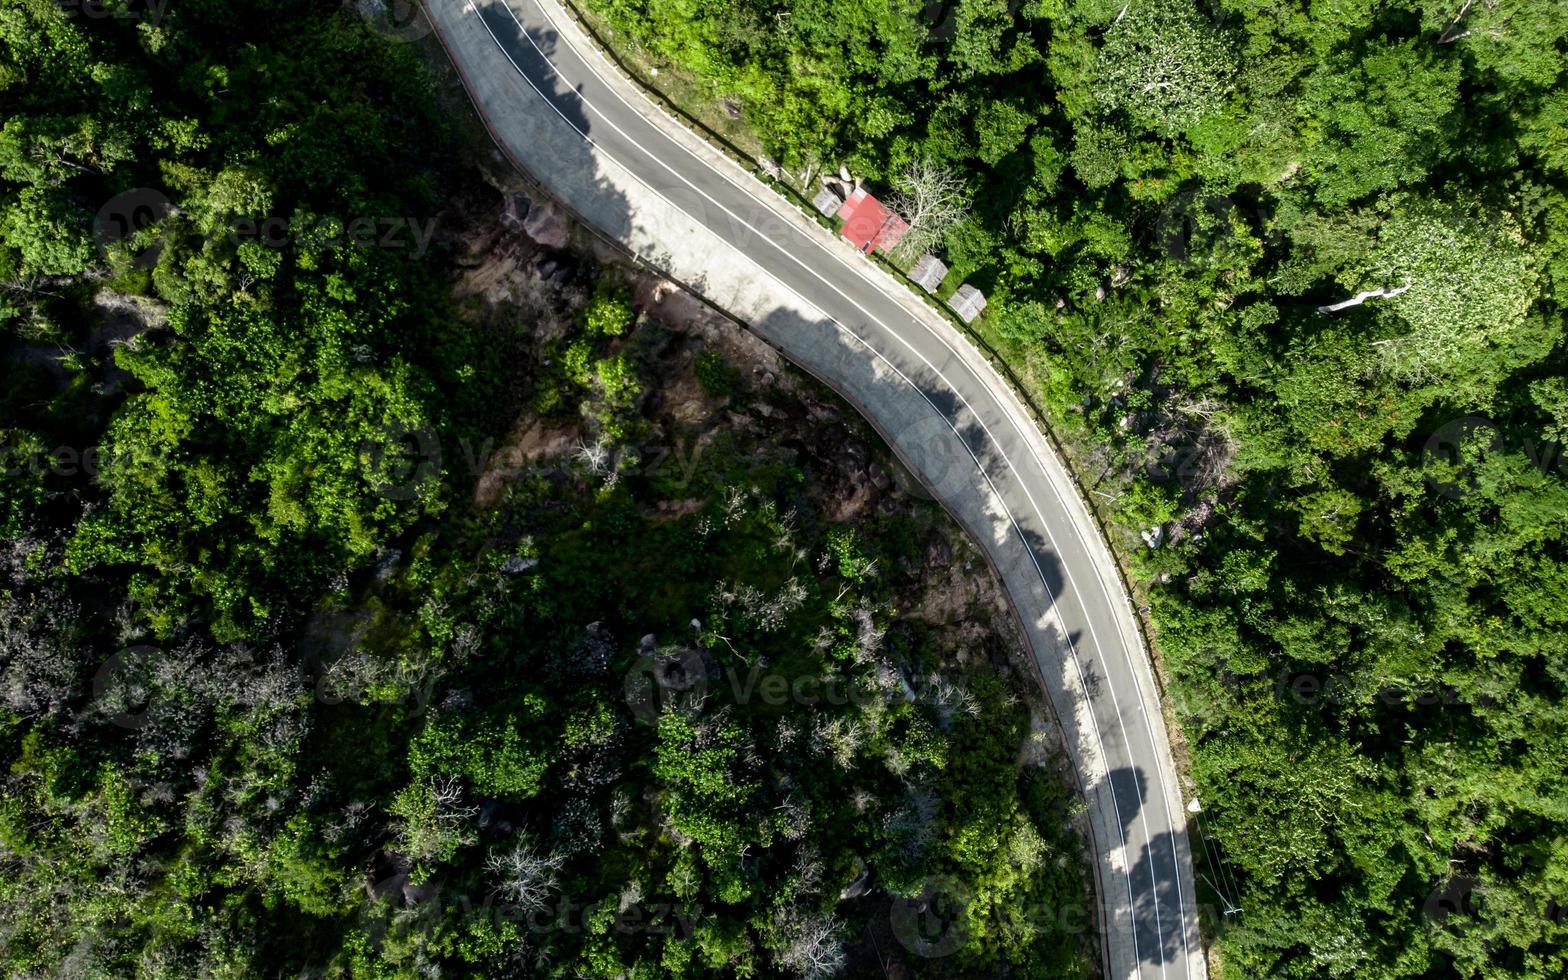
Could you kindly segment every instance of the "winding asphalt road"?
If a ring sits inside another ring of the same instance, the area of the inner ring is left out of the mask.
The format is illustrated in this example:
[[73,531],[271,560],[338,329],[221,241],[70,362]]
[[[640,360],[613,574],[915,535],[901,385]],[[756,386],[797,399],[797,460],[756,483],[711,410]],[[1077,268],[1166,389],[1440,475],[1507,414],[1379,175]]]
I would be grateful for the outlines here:
[[[1065,469],[1007,384],[950,324],[844,243],[828,234],[662,112],[613,68],[554,0],[425,0],[425,9],[489,130],[504,153],[582,217],[657,268],[739,316],[750,328],[843,394],[882,432],[899,456],[984,549],[1000,576],[1031,645],[1088,800],[1098,899],[1094,910],[1024,910],[1066,922],[1098,922],[1108,977],[1173,980],[1205,977],[1183,797],[1161,717],[1158,689],[1109,553]],[[918,932],[906,945],[911,955],[942,955],[947,946]]]

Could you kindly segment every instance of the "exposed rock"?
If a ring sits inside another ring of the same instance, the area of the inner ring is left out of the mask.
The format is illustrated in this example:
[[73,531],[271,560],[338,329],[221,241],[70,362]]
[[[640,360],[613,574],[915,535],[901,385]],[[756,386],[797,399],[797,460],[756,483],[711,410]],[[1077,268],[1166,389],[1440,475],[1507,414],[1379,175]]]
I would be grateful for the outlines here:
[[437,897],[441,889],[441,884],[433,880],[427,880],[419,885],[405,879],[401,888],[401,894],[405,905],[411,906],[425,903],[431,901]]
[[522,233],[525,229],[525,222],[532,208],[532,203],[528,196],[519,192],[511,195],[501,213],[499,220],[503,227],[514,233]]
[[441,711],[456,713],[470,710],[476,705],[472,691],[466,688],[452,691],[445,696],[440,703]]
[[567,228],[551,204],[542,203],[531,207],[522,225],[524,233],[535,242],[548,248],[563,248],[567,243]]
[[378,881],[372,874],[365,879],[365,891],[371,899],[379,901],[394,895],[401,895],[409,876],[408,871],[400,871]]
[[536,568],[539,564],[539,559],[534,557],[511,556],[500,566],[500,571],[503,575],[512,576],[522,575]]
[[401,549],[391,548],[383,551],[380,555],[374,569],[374,578],[379,583],[384,583],[392,578],[395,574],[401,561],[402,553]]
[[853,484],[842,492],[831,494],[825,504],[828,508],[829,520],[835,523],[848,523],[853,521],[869,508],[874,497],[874,493],[869,486]]
[[586,627],[583,634],[573,645],[569,652],[551,657],[554,667],[574,676],[597,678],[607,674],[609,665],[616,652],[615,638],[601,622],[595,622]]
[[[871,878],[870,869],[864,869],[853,881],[842,889],[839,897],[841,901],[847,900],[859,897],[865,893],[869,885]],[[863,866],[857,860],[857,866]]]
[[482,507],[494,506],[509,483],[527,466],[568,454],[581,439],[581,431],[574,426],[548,425],[538,419],[525,416],[521,421],[521,427],[512,434],[504,445],[483,462],[483,470],[475,490],[475,503]]

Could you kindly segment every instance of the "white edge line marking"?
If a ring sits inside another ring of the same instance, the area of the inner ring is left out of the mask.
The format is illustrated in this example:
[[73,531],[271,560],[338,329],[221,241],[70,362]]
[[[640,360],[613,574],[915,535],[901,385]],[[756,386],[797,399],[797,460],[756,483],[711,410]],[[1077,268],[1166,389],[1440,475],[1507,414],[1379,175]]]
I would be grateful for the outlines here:
[[[573,93],[585,108],[593,110],[598,115],[631,145],[636,147],[655,163],[662,167],[683,183],[690,187],[699,195],[706,199],[721,211],[771,245],[781,254],[795,262],[818,279],[857,309],[870,320],[882,328],[885,332],[899,340],[905,346],[952,389],[985,432],[1008,468],[1017,476],[1017,471],[999,443],[991,433],[983,418],[973,408],[953,384],[947,381],[945,375],[883,322],[860,305],[797,258],[791,255],[739,216],[711,197],[677,171],[633,139],[612,120],[568,84],[567,89]],[[824,320],[832,323],[859,343],[880,360],[922,396],[933,410],[953,431],[959,442],[971,457],[982,476],[986,481],[1002,511],[1008,514],[1008,518],[1030,558],[1053,605],[1057,605],[1057,600],[1039,563],[1039,559],[999,493],[981,461],[969,447],[957,429],[925,394],[925,393],[884,356],[862,338],[807,301],[807,305],[821,314]],[[577,127],[532,80],[511,57],[484,19],[483,15],[474,5],[472,0],[468,0],[470,6],[494,42],[514,68],[554,112],[588,143],[609,159],[613,160],[598,143]],[[1122,839],[1122,849],[1128,860],[1128,867],[1124,872],[1129,894],[1129,922],[1133,932],[1134,948],[1134,960],[1138,960],[1138,953],[1136,910],[1132,890],[1131,869],[1132,861],[1126,845],[1125,831],[1121,827],[1121,813],[1117,798],[1116,788],[1107,768],[1106,775],[1106,784],[1110,788],[1113,808],[1118,825],[1118,831]],[[528,29],[518,21],[515,13],[508,3],[501,3],[523,36],[536,51],[555,76],[565,82],[564,78],[554,64],[528,33]],[[644,186],[657,197],[663,200],[678,213],[683,213],[681,208],[639,177],[623,164],[620,164],[621,169]],[[1070,636],[1066,636],[1069,647],[1074,653],[1073,660],[1075,669],[1079,675],[1080,683],[1087,692],[1087,685],[1083,678],[1082,667],[1076,655],[1076,646]],[[1157,936],[1162,936],[1163,932],[1160,919],[1160,904],[1157,887],[1152,887],[1153,894]],[[1140,821],[1143,825],[1146,839],[1151,839],[1147,823],[1147,814],[1142,805],[1144,801],[1142,788],[1135,785],[1138,791],[1140,807]],[[1103,760],[1106,756],[1103,737],[1099,731],[1098,720],[1091,709],[1088,713],[1094,726]],[[1020,485],[1024,489],[1043,526],[1045,522],[1037,504],[1029,492],[1025,481],[1020,480]],[[1103,660],[1097,635],[1094,630],[1092,617],[1085,617],[1089,620],[1090,632],[1094,639],[1098,659]],[[783,283],[763,268],[762,271],[788,293],[793,294],[802,299],[794,290]],[[1165,959],[1163,953],[1163,943],[1158,948],[1160,958],[1161,976],[1165,975]],[[1125,722],[1117,711],[1118,726],[1122,728],[1123,739],[1126,739]],[[1105,679],[1108,688],[1115,700],[1115,689],[1107,672]],[[1153,870],[1150,870],[1151,887],[1155,885]],[[1179,888],[1179,863],[1176,867]],[[1171,848],[1174,860],[1174,841]],[[1048,525],[1045,532],[1050,536]],[[949,352],[956,354],[949,346]],[[883,293],[884,298],[892,298]],[[1185,942],[1185,929],[1182,930]],[[724,244],[730,245],[719,238]]]
[[[750,177],[750,173],[732,174],[726,168],[714,165],[712,161],[703,158],[699,153],[682,140],[661,131],[661,134],[692,158],[703,164],[706,169],[720,177],[733,187],[778,217],[790,223],[798,219],[799,215],[792,211],[788,213],[780,209],[776,203],[757,194],[745,183],[745,178]],[[883,284],[870,276],[865,271],[849,261],[847,256],[834,255],[826,243],[812,235],[804,233],[804,229],[796,228],[804,239],[817,247],[834,259],[838,260],[843,267],[853,272],[882,296],[908,311],[908,306],[904,301],[907,297],[890,293]],[[632,105],[613,82],[606,78],[589,58],[577,55],[585,68],[598,79],[608,92],[629,109],[639,115],[645,115],[637,107]],[[1051,470],[1040,457],[1038,448],[1034,445],[1034,441],[1025,434],[1019,418],[1010,416],[1008,420],[1024,437],[1023,442],[1043,473],[1047,473]],[[1155,736],[1152,724],[1148,719],[1146,711],[1142,711],[1146,728],[1151,744],[1155,749],[1156,763],[1161,771],[1162,780],[1168,774],[1164,756],[1159,750],[1160,741]],[[1146,703],[1144,696],[1145,690],[1140,672],[1132,661],[1131,651],[1124,647],[1122,651],[1124,658],[1127,662],[1137,690],[1139,694],[1140,708]],[[941,333],[933,329],[917,315],[911,316],[935,339],[961,362],[965,361],[964,356],[954,349]],[[1174,835],[1170,843],[1173,864],[1177,869],[1176,879],[1178,910],[1180,918],[1185,903],[1180,878],[1180,860],[1176,854]],[[559,22],[552,14],[543,0],[536,0],[535,5],[545,19],[555,30],[558,37],[562,34]],[[1083,531],[1078,521],[1071,522],[1074,535],[1085,554],[1092,554],[1094,550],[1084,538]],[[1108,603],[1114,603],[1109,588],[1096,561],[1096,581],[1102,594]],[[638,87],[633,86],[637,96],[651,108],[653,112],[663,116],[668,114]],[[1172,818],[1174,811],[1169,798],[1162,787],[1161,794],[1167,818],[1173,828],[1179,826]],[[1117,589],[1131,616],[1136,616],[1131,596],[1123,589]],[[1024,411],[1016,393],[1009,385],[1004,385],[1012,402],[1014,411]],[[1186,926],[1183,922],[1182,935],[1184,951],[1190,956]],[[1179,781],[1172,775],[1165,785],[1180,791]],[[1054,537],[1046,525],[1047,536],[1052,539],[1052,547],[1060,554],[1060,548],[1056,546]],[[1053,494],[1059,502],[1065,503],[1062,496],[1053,484]],[[714,151],[714,155],[729,164],[734,165],[728,157]],[[1080,509],[1084,507],[1083,502],[1074,495],[1074,502]],[[1027,426],[1038,436],[1038,431],[1032,422]],[[554,64],[540,51],[541,56],[554,69]],[[589,105],[588,101],[579,95],[580,99],[585,105]],[[516,14],[512,13],[513,21],[517,22]],[[511,13],[510,3],[506,3],[509,12]],[[1095,639],[1097,648],[1099,647],[1097,635]],[[886,325],[877,322],[887,331]],[[519,22],[519,28],[525,30]],[[1170,751],[1167,743],[1166,752]],[[655,124],[654,129],[660,129]],[[895,333],[889,329],[888,333]],[[937,372],[940,377],[942,372]],[[556,74],[560,78],[558,70]],[[622,136],[626,135],[622,130]],[[1179,808],[1180,799],[1177,803]],[[603,117],[603,112],[599,113]]]
[[[952,385],[943,373],[933,365],[920,352],[916,350],[895,331],[890,328],[878,318],[873,315],[853,299],[845,294],[835,286],[798,259],[770,240],[751,224],[732,212],[722,204],[708,195],[673,168],[649,151],[618,126],[578,92],[568,86],[568,90],[572,91],[585,108],[591,109],[597,114],[629,143],[639,149],[653,161],[658,164],[710,202],[721,211],[771,245],[781,254],[795,262],[818,279],[857,309],[871,321],[875,323],[891,336],[899,340],[935,374],[944,381],[953,392],[958,396],[970,413],[986,433],[998,453],[1002,458],[1008,469],[1017,476],[1018,472],[1011,462],[1001,444],[997,441],[982,417],[973,408],[958,390],[956,386]],[[929,398],[906,375],[866,341],[850,330],[798,295],[792,288],[785,285],[765,269],[761,269],[762,272],[777,283],[787,292],[795,295],[813,309],[822,315],[823,319],[832,323],[842,331],[850,336],[885,364],[926,400],[928,404],[949,426],[953,431],[959,442],[965,449],[975,463],[977,468],[986,481],[992,493],[994,499],[1001,505],[1001,509],[1008,514],[1008,518],[1020,540],[1025,545],[1025,550],[1030,556],[1053,605],[1057,605],[1057,600],[1046,579],[1043,570],[1040,566],[1038,557],[1034,552],[1022,530],[1018,525],[1016,520],[1008,509],[981,461],[964,441],[962,435],[953,424]],[[494,42],[514,68],[545,102],[575,131],[588,143],[602,153],[606,152],[597,143],[579,129],[533,82],[509,54],[484,19],[483,15],[475,8],[473,2],[469,0],[468,5],[474,12]],[[550,68],[553,74],[564,82],[564,78],[556,68],[548,56],[541,50],[528,33],[528,29],[518,21],[515,13],[508,3],[502,2],[501,6],[505,7],[509,15],[525,38]],[[1030,492],[1026,481],[1020,480],[1019,484],[1029,498],[1030,502],[1047,534],[1052,540],[1052,546],[1060,553],[1059,547],[1055,544],[1054,537],[1050,531],[1048,523],[1044,521],[1043,516],[1037,503]],[[627,172],[629,176],[641,183],[657,197],[661,198],[678,213],[683,213],[681,208],[658,191],[649,185],[623,164],[620,164],[621,169]],[[740,190],[752,199],[777,215],[779,213],[742,187],[738,187],[723,174],[706,161],[697,158],[709,170],[726,179],[726,182]],[[1129,909],[1130,921],[1134,935],[1134,949],[1137,950],[1137,940],[1136,935],[1137,929],[1135,909],[1131,907],[1131,877],[1130,868],[1123,872],[1128,884],[1130,905]],[[876,283],[868,278],[861,270],[855,270],[858,275],[885,298],[895,302],[895,305],[902,306],[895,297],[891,296]],[[1160,904],[1157,888],[1155,888],[1153,897],[1156,922],[1156,932],[1163,940],[1163,931],[1160,914]],[[1174,834],[1171,844],[1172,857],[1176,872],[1176,883],[1178,891],[1178,902],[1181,902],[1180,864],[1175,851]],[[1146,839],[1150,839],[1147,821],[1147,814],[1141,806],[1145,802],[1142,788],[1138,787],[1140,807],[1140,821],[1143,825]],[[1103,653],[1100,652],[1102,648],[1093,624],[1092,617],[1085,616],[1089,623],[1090,634],[1093,638],[1097,653],[1097,658],[1103,662]],[[921,324],[933,338],[937,340],[962,362],[963,358],[947,344],[946,340],[922,322]],[[1119,807],[1116,803],[1116,793],[1114,784],[1109,778],[1109,770],[1107,770],[1107,777],[1106,781],[1111,790],[1113,809],[1119,822],[1121,818]],[[1099,732],[1098,720],[1090,710],[1089,714],[1096,731],[1096,736],[1103,757],[1105,753],[1103,738]],[[1075,668],[1079,674],[1080,682],[1087,688],[1082,676],[1082,668],[1076,657],[1076,646],[1069,637],[1067,637],[1069,647],[1073,649],[1075,655],[1073,659]],[[613,89],[585,60],[584,65],[600,79],[613,94]],[[1096,574],[1097,581],[1105,597],[1110,598],[1104,582],[1100,575]],[[1164,976],[1166,963],[1163,953],[1163,945],[1159,948],[1161,973]],[[1123,729],[1123,737],[1126,738],[1125,723],[1118,710],[1117,716],[1118,726]],[[1185,950],[1187,942],[1185,923],[1182,922],[1180,930]],[[1110,690],[1113,698],[1115,698],[1115,691],[1108,674],[1105,678],[1107,686]],[[1140,694],[1140,703],[1142,698],[1142,687],[1138,682],[1136,669],[1133,670],[1135,686],[1139,688]],[[802,236],[825,251],[827,250],[820,242],[816,242],[808,236]],[[1127,853],[1125,833],[1122,832],[1124,854]],[[1041,465],[1042,472],[1046,469],[1036,453],[1036,462]],[[1083,545],[1081,535],[1075,525],[1075,532],[1079,537],[1079,544]],[[1155,752],[1157,765],[1162,762],[1158,751]],[[1163,802],[1169,816],[1169,802],[1166,798]],[[681,148],[690,155],[695,156],[689,148],[682,146]],[[1152,868],[1150,872],[1151,885],[1155,884]],[[666,139],[679,145],[679,141],[671,138],[666,135]],[[1151,730],[1151,742],[1157,751],[1158,743],[1153,741]],[[1182,917],[1182,909],[1178,906],[1178,918]],[[628,108],[635,110],[630,104],[621,99]],[[1016,427],[1017,419],[1011,419]],[[1128,653],[1124,648],[1123,652],[1126,657]],[[919,317],[911,317],[918,322]],[[549,19],[547,13],[545,13],[546,19]],[[605,154],[608,159],[614,159]],[[555,26],[553,19],[550,23]],[[1031,452],[1035,451],[1031,445]],[[559,37],[559,31],[557,27],[557,34]],[[1029,440],[1025,439],[1027,446]],[[1087,548],[1084,553],[1089,553]],[[1135,959],[1138,957],[1135,951]],[[1160,795],[1164,797],[1163,791]],[[718,239],[723,242],[723,238]]]
[[[793,261],[835,292],[857,309],[871,321],[876,323],[888,334],[898,340],[926,365],[934,373],[956,394],[985,432],[990,441],[1001,456],[1008,469],[1018,476],[1018,472],[1011,462],[1002,446],[992,433],[979,413],[975,411],[959,391],[957,387],[948,380],[941,370],[936,368],[932,363],[916,350],[895,331],[890,328],[877,317],[873,315],[852,298],[848,296],[814,270],[773,242],[757,228],[730,210],[707,194],[689,180],[634,139],[577,90],[568,84],[569,88],[584,107],[596,113],[631,145],[636,147],[651,160],[668,171],[732,219],[771,245],[782,254]],[[726,183],[738,190],[767,211],[782,219],[788,224],[791,216],[786,215],[777,209],[774,205],[752,193],[750,189],[732,179],[730,175],[724,172],[699,156],[689,147],[685,145],[679,140],[658,130],[657,126],[652,127],[669,142],[676,145],[684,152],[702,165],[704,169],[724,179]],[[884,290],[879,283],[872,279],[863,271],[830,252],[826,244],[808,235],[802,235],[804,239],[817,247],[831,258],[840,260],[844,266],[855,272],[858,277],[886,299],[909,312],[906,306],[896,297]],[[539,46],[528,33],[528,28],[520,22],[510,3],[502,2],[501,5],[506,8],[509,16],[522,34],[555,76],[565,82],[565,78],[548,55]],[[601,74],[589,60],[579,55],[578,59],[588,71],[596,77],[604,87],[639,118],[644,118],[637,108],[633,106],[619,93],[614,85]],[[941,343],[956,360],[965,367],[980,380],[977,373],[966,362],[962,355],[951,346],[943,336],[921,321],[919,317],[912,315],[911,319],[915,320],[931,337]],[[913,385],[913,382],[863,339],[838,323],[818,309],[825,319],[833,323],[841,329],[848,333],[897,373],[907,383],[919,391],[918,386]],[[1048,524],[1044,519],[1038,504],[1029,490],[1027,481],[1019,479],[1019,484],[1024,490],[1047,536],[1050,540],[1052,548],[1060,555],[1061,549],[1057,544]],[[1008,512],[1009,519],[1025,547],[1030,554],[1044,585],[1044,578],[1043,570],[1039,568],[1038,558],[1034,555],[1027,539],[1023,534],[999,494],[995,492],[995,488],[992,484],[992,489],[1003,512]],[[1170,843],[1172,863],[1175,875],[1178,894],[1177,899],[1178,903],[1177,914],[1178,920],[1184,919],[1184,914],[1180,876],[1180,862],[1175,847],[1174,834]],[[1139,697],[1140,712],[1143,712],[1143,689],[1138,677],[1138,673],[1127,650],[1123,649],[1124,660],[1130,668]],[[1096,651],[1096,659],[1100,661],[1103,667],[1104,661],[1103,646],[1100,641],[1094,626],[1093,618],[1086,615],[1090,632]],[[1140,813],[1140,821],[1143,825],[1146,839],[1152,843],[1152,836],[1149,832],[1147,821],[1147,814],[1142,809],[1146,801],[1142,787],[1134,785],[1139,795]],[[536,4],[541,14],[555,31],[558,38],[562,36],[559,23],[551,16],[549,11],[541,4]],[[1161,904],[1156,890],[1154,904],[1156,933],[1163,942],[1163,930],[1161,922],[1160,909]],[[551,103],[552,108],[587,142],[604,152],[587,134],[583,133]],[[1040,457],[1028,437],[1024,436],[1024,442],[1034,457],[1043,474],[1049,471]],[[1095,577],[1103,597],[1109,603],[1113,602],[1105,583],[1097,567]],[[1155,749],[1156,763],[1163,769],[1163,761],[1158,750],[1159,743],[1155,740],[1152,730],[1146,730],[1150,738],[1151,747]],[[1116,802],[1116,794],[1115,789],[1109,778],[1109,772],[1107,768],[1107,784],[1111,785],[1113,808],[1116,812],[1116,817],[1118,821],[1122,820],[1119,806]],[[674,208],[677,212],[681,212],[681,207],[664,196],[645,182],[638,180],[657,196],[664,200]],[[985,472],[985,467],[971,450],[965,444],[965,448],[983,475],[987,475],[987,482],[990,483],[989,476]],[[1092,553],[1083,540],[1075,521],[1074,532],[1080,546],[1086,555]],[[1167,822],[1171,823],[1170,816],[1172,812],[1168,798],[1162,798],[1161,802],[1166,812]],[[1181,921],[1179,930],[1182,936],[1184,952],[1187,948],[1186,923]],[[1117,716],[1118,726],[1122,728],[1123,739],[1127,739],[1124,722],[1119,711]],[[789,293],[796,293],[793,289],[784,284],[769,273],[770,277]],[[1018,419],[1009,417],[1009,420],[1020,435],[1025,435],[1019,428]],[[1115,699],[1115,690],[1107,672],[1106,683]],[[1106,755],[1103,740],[1097,731],[1097,738],[1100,742],[1102,758]],[[963,445],[963,437],[952,424],[948,423]],[[1136,931],[1136,925],[1133,921],[1135,959],[1137,946]],[[939,416],[943,413],[927,398],[928,403]],[[1076,644],[1072,643],[1071,638],[1067,637],[1070,649],[1076,654]],[[1056,605],[1056,598],[1046,584],[1047,593],[1051,596],[1052,603]],[[657,111],[661,111],[647,97],[643,96],[644,100]],[[526,78],[526,73],[513,61],[514,68]],[[1075,658],[1075,666],[1078,670],[1080,677],[1080,683],[1083,683],[1082,676],[1082,671]],[[1164,975],[1163,945],[1161,951],[1161,963],[1162,975]],[[636,179],[636,175],[631,173],[630,169],[622,165],[622,169]],[[1062,497],[1056,492],[1053,485],[1053,493],[1060,503]],[[503,47],[491,31],[492,39],[496,41],[497,45]],[[1126,852],[1125,834],[1123,832],[1123,851]],[[1150,877],[1152,886],[1155,876],[1151,868]],[[1127,873],[1130,893],[1130,867]],[[549,98],[539,93],[546,102],[550,102]],[[1128,602],[1130,607],[1130,599],[1124,595],[1123,600]],[[1129,909],[1130,914],[1136,919],[1133,910]],[[1009,388],[1009,392],[1016,400],[1016,393],[1012,393]],[[725,242],[733,249],[735,245]],[[1146,712],[1144,712],[1146,725],[1147,726]],[[1160,796],[1164,797],[1163,787]],[[1094,718],[1097,729],[1098,720]],[[508,61],[512,60],[508,54]],[[538,92],[537,86],[534,91]],[[1037,430],[1034,434],[1038,436]]]

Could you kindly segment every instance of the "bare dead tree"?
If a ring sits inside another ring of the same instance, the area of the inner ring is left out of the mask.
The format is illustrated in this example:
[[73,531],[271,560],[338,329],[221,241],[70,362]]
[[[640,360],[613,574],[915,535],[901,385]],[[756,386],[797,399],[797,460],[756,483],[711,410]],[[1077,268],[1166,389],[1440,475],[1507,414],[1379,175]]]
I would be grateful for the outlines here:
[[[1475,0],[1465,0],[1452,20],[1436,40],[1436,44],[1443,45],[1455,42],[1475,32],[1473,28],[1461,29],[1463,21],[1474,5]],[[1495,36],[1503,36],[1502,24],[1483,28],[1483,32]],[[1483,9],[1490,11],[1501,5],[1502,0],[1483,0],[1481,5]]]
[[501,880],[496,889],[506,900],[523,912],[530,913],[545,909],[551,896],[559,887],[558,874],[565,862],[559,854],[538,852],[525,840],[516,844],[511,851],[492,855],[487,862],[487,869]]
[[814,893],[820,890],[825,869],[822,859],[816,848],[808,842],[797,850],[792,867],[792,872],[795,879],[795,892],[799,895]]
[[1212,423],[1217,415],[1226,411],[1226,406],[1217,400],[1205,395],[1194,400],[1190,398],[1184,398],[1176,403],[1173,407],[1175,412],[1183,415],[1200,418],[1204,423]]
[[872,610],[863,603],[851,614],[856,626],[856,644],[854,656],[857,663],[870,663],[875,660],[883,642],[886,630],[876,622]]
[[789,794],[775,810],[778,816],[776,825],[784,838],[790,841],[802,841],[812,828],[812,821],[808,808],[793,795]]
[[819,716],[812,734],[812,745],[817,752],[831,756],[839,768],[848,769],[864,740],[865,733],[857,720],[838,717],[829,721]]
[[894,179],[895,192],[890,199],[890,205],[909,223],[909,230],[893,249],[894,258],[901,262],[911,261],[927,251],[938,242],[946,231],[963,219],[969,210],[970,204],[966,188],[957,173],[923,157],[904,168]]
[[803,916],[792,912],[780,925],[789,942],[779,953],[780,964],[792,972],[808,980],[814,980],[836,974],[846,963],[846,955],[843,942],[838,936],[838,922],[830,916]]
[[979,717],[980,705],[976,696],[961,684],[938,674],[933,674],[930,679],[929,690],[931,701],[938,713],[941,723],[944,727],[949,726],[957,715],[961,713],[970,717]]
[[852,791],[850,799],[857,813],[865,814],[876,802],[877,798],[871,791],[863,787],[859,787]]
[[1359,306],[1369,299],[1382,298],[1395,298],[1412,287],[1408,283],[1393,289],[1386,287],[1358,292],[1355,296],[1337,303],[1318,307],[1318,312],[1337,312],[1350,307]]
[[602,474],[607,469],[609,458],[609,451],[602,436],[591,442],[579,441],[575,456],[580,461],[584,463],[594,475]]
[[446,825],[462,825],[473,819],[479,812],[479,807],[465,802],[460,784],[456,777],[432,777],[429,784],[433,811],[435,820]]

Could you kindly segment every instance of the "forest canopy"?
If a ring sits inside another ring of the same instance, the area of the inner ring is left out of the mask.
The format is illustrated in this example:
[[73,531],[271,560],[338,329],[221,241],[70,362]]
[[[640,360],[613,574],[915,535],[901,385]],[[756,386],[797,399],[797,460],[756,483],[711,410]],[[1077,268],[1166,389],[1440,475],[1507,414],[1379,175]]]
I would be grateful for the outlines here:
[[[784,521],[800,485],[785,457],[748,487],[722,466],[680,522],[638,509],[677,493],[663,482],[605,487],[610,448],[636,431],[642,329],[616,283],[596,281],[519,395],[497,361],[517,338],[470,329],[449,293],[452,261],[428,229],[455,192],[441,114],[420,61],[335,2],[192,0],[95,19],[51,0],[13,0],[0,9],[0,322],[8,382],[0,396],[0,692],[7,785],[0,816],[7,966],[45,974],[92,956],[108,972],[223,973],[330,965],[341,973],[515,967],[519,926],[425,900],[433,884],[522,907],[591,892],[586,925],[547,937],[599,974],[811,969],[835,962],[846,927],[824,912],[866,861],[903,900],[923,902],[927,867],[955,875],[976,899],[955,973],[1019,962],[1034,976],[1079,976],[1090,967],[1071,936],[982,914],[1020,902],[1081,903],[1063,786],[1007,757],[1027,729],[1014,677],[981,671],[964,697],[825,720],[812,756],[779,750],[789,726],[736,705],[644,725],[600,661],[668,667],[681,648],[635,651],[649,617],[669,637],[695,618],[751,631],[746,656],[778,656],[827,630],[810,663],[875,674],[853,651],[885,625],[898,580],[865,573],[923,559],[893,526],[868,539]],[[736,107],[770,156],[795,173],[840,167],[893,189],[919,169],[952,191],[951,223],[931,247],[991,298],[983,329],[1065,436],[1145,596],[1203,810],[1196,854],[1218,960],[1236,977],[1553,977],[1568,973],[1568,716],[1564,288],[1568,275],[1568,6],[1565,0],[887,2],[588,0],[622,40]],[[566,477],[531,481],[487,517],[473,517],[438,446],[503,428],[502,405],[594,427]],[[687,932],[625,940],[612,927],[635,891],[649,902],[727,910]],[[333,660],[325,699],[303,679],[306,639],[347,633],[375,653]],[[889,631],[888,658],[929,667],[932,637]],[[697,589],[674,596],[652,586],[674,554]],[[788,545],[814,557],[792,586],[770,571]],[[762,855],[790,887],[783,907],[754,886]],[[701,383],[738,396],[745,385],[710,356]],[[606,576],[604,551],[629,538],[645,549]],[[618,796],[608,765],[654,795]],[[364,895],[367,872],[396,902]]]
[[[983,563],[933,502],[914,499],[890,479],[872,434],[846,407],[781,363],[751,372],[651,315],[619,270],[518,233],[458,129],[461,92],[443,91],[428,63],[350,5],[306,0],[208,0],[80,7],[43,0],[9,0],[0,13],[0,719],[0,971],[17,976],[637,977],[880,974],[884,952],[923,964],[921,975],[1089,977],[1094,959],[1078,805],[1036,681]],[[551,209],[508,176],[505,207]]]
[[629,47],[667,72],[684,72],[739,109],[769,155],[798,174],[839,168],[888,186],[915,160],[946,171],[972,205],[937,246],[950,267],[943,294],[969,280],[991,298],[981,326],[1072,444],[1080,472],[1107,506],[1148,604],[1204,809],[1199,869],[1225,975],[1301,977],[1555,977],[1567,970],[1568,796],[1561,759],[1568,746],[1568,604],[1564,285],[1568,283],[1568,8],[1562,0],[1398,0],[1338,3],[1243,0],[959,0],[938,4],[715,1],[700,12],[665,0],[584,0]]

